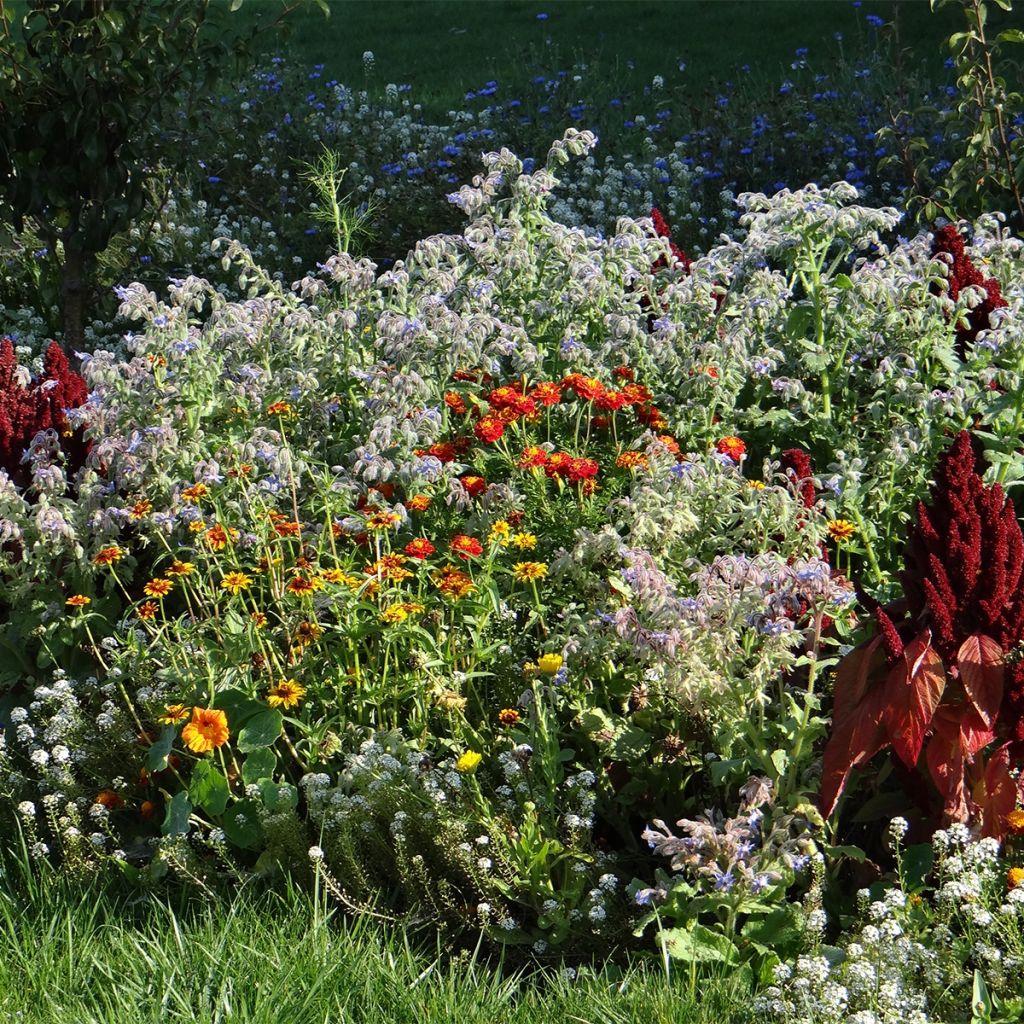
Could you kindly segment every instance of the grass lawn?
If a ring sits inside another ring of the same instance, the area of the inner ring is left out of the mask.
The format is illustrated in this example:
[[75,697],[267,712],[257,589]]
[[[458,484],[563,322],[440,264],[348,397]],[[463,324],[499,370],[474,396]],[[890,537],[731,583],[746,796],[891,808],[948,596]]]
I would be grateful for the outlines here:
[[149,897],[114,887],[55,878],[27,882],[21,870],[15,879],[0,877],[0,1024],[314,1024],[528,1024],[632,1024],[740,1024],[746,988],[734,979],[699,984],[695,993],[682,970],[667,980],[656,961],[628,969],[581,970],[575,979],[557,971],[516,973],[468,954],[452,959],[439,936],[424,939],[425,947],[367,917],[355,922],[342,920],[313,895],[289,890],[277,893],[243,891],[231,898],[176,900],[166,893]]
[[[313,9],[294,15],[287,39],[267,38],[267,47],[302,65],[324,64],[327,75],[352,83],[362,80],[362,53],[374,51],[381,80],[413,84],[416,100],[441,107],[462,104],[465,93],[497,80],[500,99],[513,99],[539,66],[548,69],[568,66],[574,59],[622,66],[638,84],[649,83],[654,74],[677,76],[680,62],[686,63],[685,75],[701,93],[710,79],[723,80],[749,64],[753,72],[777,79],[790,64],[798,47],[810,47],[815,64],[838,52],[836,33],[842,33],[845,47],[859,50],[874,34],[865,17],[872,14],[897,23],[902,44],[913,48],[914,57],[938,69],[945,54],[942,40],[959,25],[960,13],[953,9],[931,14],[926,0],[868,0],[857,9],[847,0],[692,0],[658,3],[642,0],[329,0],[332,15],[326,19]],[[279,8],[269,0],[247,0],[238,16],[251,21],[270,18]]]

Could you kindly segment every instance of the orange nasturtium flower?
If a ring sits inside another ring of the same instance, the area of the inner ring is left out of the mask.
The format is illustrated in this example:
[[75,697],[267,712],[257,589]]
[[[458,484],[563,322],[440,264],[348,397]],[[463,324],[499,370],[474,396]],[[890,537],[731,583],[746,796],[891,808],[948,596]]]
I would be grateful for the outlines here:
[[192,719],[182,730],[182,739],[188,748],[196,753],[205,754],[224,745],[229,739],[229,730],[224,710],[194,707],[192,711]]

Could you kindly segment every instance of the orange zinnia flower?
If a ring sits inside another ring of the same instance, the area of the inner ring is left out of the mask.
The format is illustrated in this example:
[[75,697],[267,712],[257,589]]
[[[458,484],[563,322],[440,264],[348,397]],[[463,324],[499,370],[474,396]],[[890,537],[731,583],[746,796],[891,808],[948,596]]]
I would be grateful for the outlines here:
[[152,601],[147,601],[139,605],[136,611],[139,618],[144,621],[152,620],[155,617],[158,610],[158,605]]
[[119,560],[123,557],[125,552],[117,544],[102,548],[92,559],[93,563],[97,565],[110,565]]
[[432,498],[428,495],[417,495],[410,498],[405,502],[405,506],[409,511],[418,512],[426,511],[430,506]]
[[91,598],[85,595],[77,594],[69,597],[65,602],[67,606],[74,608],[81,608],[90,603],[91,603]]
[[195,566],[192,562],[175,561],[166,571],[166,576],[190,576],[195,570]]
[[145,594],[149,597],[163,599],[173,588],[173,581],[163,578],[154,578],[145,585],[143,589]]
[[208,489],[206,485],[202,483],[198,483],[184,489],[181,493],[182,499],[190,503],[196,503],[208,494]]
[[129,513],[131,520],[139,520],[145,517],[153,508],[152,502],[146,499],[139,500],[130,510]]
[[195,707],[192,711],[192,719],[182,730],[182,739],[188,748],[196,753],[205,754],[224,745],[228,740],[230,735],[225,712],[219,709],[207,709]]

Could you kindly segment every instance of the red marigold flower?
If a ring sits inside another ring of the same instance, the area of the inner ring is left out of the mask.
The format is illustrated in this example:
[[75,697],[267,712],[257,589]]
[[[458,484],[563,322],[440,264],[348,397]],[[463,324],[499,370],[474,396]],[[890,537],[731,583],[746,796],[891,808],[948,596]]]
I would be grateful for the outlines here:
[[545,472],[547,476],[552,478],[558,475],[566,475],[572,462],[572,457],[563,452],[552,452],[544,465]]
[[557,404],[561,401],[562,394],[561,388],[557,383],[551,382],[540,382],[530,391],[530,397],[536,402],[544,406],[549,406]]
[[649,390],[642,385],[634,383],[628,383],[622,388],[621,392],[627,405],[645,405],[650,402],[653,396]]
[[605,391],[604,385],[595,378],[588,378],[581,374],[575,373],[567,376],[562,382],[563,387],[571,389],[582,399],[586,401],[593,401],[600,397]]
[[434,545],[426,538],[416,538],[405,545],[404,551],[410,557],[421,560],[428,558],[431,554],[435,553],[436,549]]
[[450,442],[440,442],[432,445],[426,450],[426,454],[436,458],[443,463],[449,463],[454,461],[457,455],[457,450],[454,444]]
[[573,458],[570,462],[567,472],[568,477],[571,481],[576,482],[593,479],[597,474],[599,470],[599,465],[596,460],[588,458]]
[[719,453],[727,456],[738,463],[747,450],[744,442],[737,436],[731,435],[721,438],[716,444],[716,448]]
[[459,478],[461,484],[468,494],[472,497],[478,496],[487,490],[488,484],[484,478],[478,475],[471,474],[467,474]]
[[618,366],[613,371],[613,375],[623,380],[632,381],[635,379],[635,372],[630,366]]
[[481,555],[483,551],[483,544],[476,538],[461,534],[457,534],[452,539],[450,544],[452,551],[456,553],[461,557],[465,559],[472,556],[475,557]]
[[538,412],[535,400],[531,397],[525,396],[521,396],[516,402],[512,408],[518,417],[531,417],[537,415]]
[[505,385],[495,389],[490,392],[487,397],[487,401],[493,409],[501,409],[515,406],[522,396],[521,385],[517,384]]
[[548,453],[540,446],[532,445],[525,448],[517,463],[518,467],[524,469],[539,467],[544,466],[548,458]]
[[457,414],[464,414],[469,410],[462,396],[455,392],[447,392],[444,397],[445,405],[450,409]]
[[505,429],[505,425],[501,420],[494,416],[489,415],[478,421],[474,427],[474,433],[480,440],[486,443],[494,443],[503,436]]
[[662,413],[656,406],[650,405],[636,406],[636,411],[637,419],[642,423],[654,429],[662,429],[668,425]]
[[610,390],[606,390],[596,398],[595,403],[601,409],[612,412],[617,411],[627,404],[626,399],[621,391]]
[[432,500],[429,495],[421,494],[410,497],[405,501],[405,506],[408,511],[419,512],[426,511],[430,506]]

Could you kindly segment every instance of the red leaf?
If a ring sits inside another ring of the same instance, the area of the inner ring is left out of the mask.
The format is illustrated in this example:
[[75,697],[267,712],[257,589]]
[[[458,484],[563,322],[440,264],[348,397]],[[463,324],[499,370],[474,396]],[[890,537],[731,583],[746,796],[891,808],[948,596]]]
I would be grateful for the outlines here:
[[993,726],[1001,704],[1004,685],[1003,651],[995,641],[985,635],[972,635],[965,640],[958,652],[959,673],[968,699],[988,729]]
[[982,776],[974,787],[972,794],[976,812],[980,818],[983,836],[1001,837],[1006,831],[1006,816],[1015,809],[1017,795],[1015,783],[1010,774],[1009,744],[996,749],[983,771]]
[[881,721],[884,709],[884,688],[876,681],[885,664],[885,654],[880,636],[849,653],[839,665],[836,675],[831,736],[825,748],[820,802],[823,816],[830,816],[844,789],[852,768],[864,763],[887,745],[887,737]]
[[947,705],[938,709],[933,720],[934,733],[925,749],[925,756],[930,774],[943,799],[945,817],[951,821],[966,821],[969,816],[964,778],[965,766],[965,752],[961,727],[962,709],[955,706]]
[[946,683],[945,672],[941,656],[931,646],[931,631],[926,629],[906,646],[901,659],[889,670],[885,685],[885,706],[883,722],[896,753],[909,768],[913,768],[917,763],[925,736],[941,699]]

